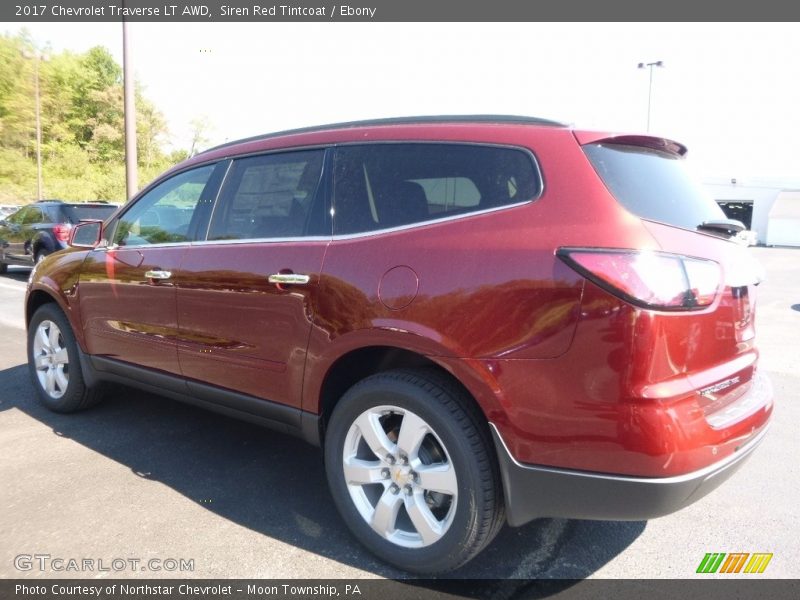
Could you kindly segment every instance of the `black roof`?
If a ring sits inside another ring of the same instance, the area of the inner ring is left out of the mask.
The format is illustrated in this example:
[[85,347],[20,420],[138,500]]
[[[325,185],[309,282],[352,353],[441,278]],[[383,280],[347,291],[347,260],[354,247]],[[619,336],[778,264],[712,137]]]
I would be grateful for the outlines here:
[[442,115],[438,116],[419,116],[397,117],[335,123],[274,132],[236,140],[213,147],[203,152],[209,152],[239,144],[257,141],[289,135],[362,127],[409,124],[444,123],[479,123],[520,124],[559,127],[567,127],[564,123],[536,117],[507,115]]

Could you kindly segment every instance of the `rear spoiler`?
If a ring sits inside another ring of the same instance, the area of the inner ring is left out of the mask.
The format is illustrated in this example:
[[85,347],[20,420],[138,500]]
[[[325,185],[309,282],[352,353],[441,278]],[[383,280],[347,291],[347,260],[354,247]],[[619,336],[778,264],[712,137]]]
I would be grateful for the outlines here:
[[581,146],[589,144],[598,144],[602,143],[643,147],[664,152],[680,157],[686,156],[687,151],[686,146],[672,140],[666,138],[643,135],[617,134],[600,132],[586,131],[573,131],[574,136]]

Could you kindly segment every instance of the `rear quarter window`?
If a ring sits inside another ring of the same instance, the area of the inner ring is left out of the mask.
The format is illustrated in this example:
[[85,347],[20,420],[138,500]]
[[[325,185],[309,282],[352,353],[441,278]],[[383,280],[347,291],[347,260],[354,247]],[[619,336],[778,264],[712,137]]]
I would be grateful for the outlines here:
[[391,228],[521,203],[538,197],[541,191],[541,179],[532,155],[521,149],[456,143],[385,143],[343,146],[336,149],[334,164],[333,220],[335,234],[350,234]]

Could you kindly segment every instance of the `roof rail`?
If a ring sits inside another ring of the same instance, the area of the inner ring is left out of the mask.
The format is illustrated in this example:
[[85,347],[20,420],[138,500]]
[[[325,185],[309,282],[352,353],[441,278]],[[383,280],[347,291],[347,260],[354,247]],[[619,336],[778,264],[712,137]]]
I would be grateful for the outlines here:
[[346,129],[359,127],[386,126],[408,124],[447,123],[480,123],[521,124],[560,127],[567,127],[564,123],[536,117],[507,115],[441,115],[439,116],[414,116],[385,118],[337,123],[293,129],[253,136],[232,141],[207,149],[201,154],[244,143],[297,134]]

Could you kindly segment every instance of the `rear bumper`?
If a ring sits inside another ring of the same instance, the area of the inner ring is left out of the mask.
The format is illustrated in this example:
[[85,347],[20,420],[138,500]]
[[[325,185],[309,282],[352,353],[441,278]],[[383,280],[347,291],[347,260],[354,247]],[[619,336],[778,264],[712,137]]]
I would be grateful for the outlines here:
[[513,458],[496,428],[491,425],[502,476],[508,523],[512,526],[519,526],[541,517],[629,521],[650,519],[672,513],[695,502],[716,488],[736,472],[762,440],[769,425],[726,458],[705,468],[683,475],[661,478],[631,477],[520,464]]

